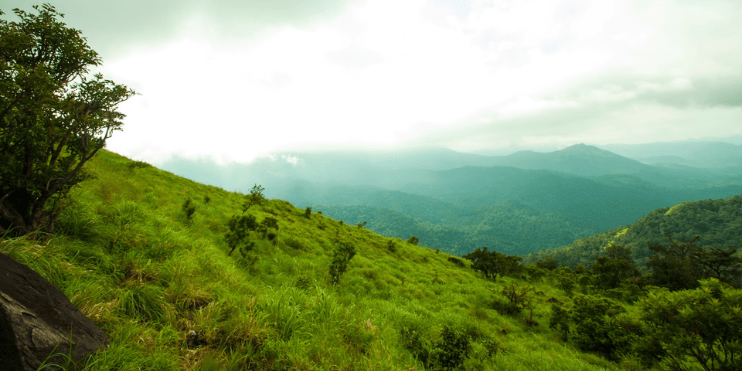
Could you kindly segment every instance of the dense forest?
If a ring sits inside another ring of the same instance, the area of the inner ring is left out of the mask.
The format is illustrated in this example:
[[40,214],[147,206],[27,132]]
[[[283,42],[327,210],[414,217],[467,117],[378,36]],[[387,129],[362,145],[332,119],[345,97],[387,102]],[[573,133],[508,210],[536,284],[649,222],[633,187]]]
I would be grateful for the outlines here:
[[566,245],[583,236],[596,232],[598,230],[582,230],[570,223],[557,213],[537,210],[521,202],[512,200],[475,211],[470,211],[453,206],[449,208],[448,221],[442,218],[426,218],[423,213],[409,213],[419,217],[415,219],[404,212],[368,206],[342,206],[314,205],[314,209],[323,211],[327,215],[351,224],[367,222],[368,228],[381,235],[392,237],[406,238],[413,235],[419,238],[427,246],[458,255],[462,255],[486,245],[508,254],[517,255],[540,248],[553,248]]
[[620,245],[630,249],[639,266],[643,267],[653,253],[648,248],[648,244],[667,242],[666,233],[676,240],[689,241],[698,235],[698,244],[706,248],[723,248],[742,247],[742,195],[724,199],[708,200],[681,203],[671,207],[654,210],[633,224],[616,228],[602,233],[579,239],[566,246],[554,249],[544,250],[528,255],[524,261],[532,262],[549,257],[555,259],[558,264],[572,267],[589,264],[610,245]]

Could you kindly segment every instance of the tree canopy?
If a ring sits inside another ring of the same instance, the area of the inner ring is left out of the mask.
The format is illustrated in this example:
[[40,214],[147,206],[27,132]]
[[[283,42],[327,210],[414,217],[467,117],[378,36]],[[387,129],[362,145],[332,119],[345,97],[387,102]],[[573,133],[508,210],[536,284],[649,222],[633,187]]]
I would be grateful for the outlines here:
[[69,27],[60,20],[64,15],[48,4],[34,7],[38,15],[17,9],[12,10],[20,21],[0,20],[0,233],[23,235],[40,229],[51,231],[64,198],[71,188],[88,177],[82,166],[97,153],[116,130],[121,130],[125,115],[118,111],[118,105],[136,94],[132,89],[105,79],[99,74],[88,76],[90,66],[99,66],[102,62],[98,54],[88,46],[80,31]]

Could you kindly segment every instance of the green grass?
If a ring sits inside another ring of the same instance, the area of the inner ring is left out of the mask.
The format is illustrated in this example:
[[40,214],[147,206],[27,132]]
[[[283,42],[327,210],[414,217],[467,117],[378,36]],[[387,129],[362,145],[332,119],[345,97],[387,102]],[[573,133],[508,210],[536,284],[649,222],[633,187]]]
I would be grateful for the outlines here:
[[[130,167],[131,160],[104,151],[88,164],[95,177],[73,190],[69,206],[61,215],[56,233],[43,239],[21,238],[0,240],[0,250],[35,270],[61,288],[71,301],[111,337],[110,347],[85,359],[82,370],[250,370],[421,370],[426,368],[406,334],[415,331],[420,344],[436,344],[445,325],[464,333],[471,339],[472,348],[462,367],[468,370],[595,370],[632,368],[575,350],[548,327],[548,297],[569,303],[569,296],[552,286],[547,278],[524,281],[506,277],[491,282],[446,260],[450,255],[393,239],[396,249],[388,249],[390,238],[313,213],[307,220],[303,211],[282,200],[270,200],[248,211],[258,219],[277,217],[279,229],[274,241],[255,234],[254,260],[246,259],[236,252],[230,257],[223,238],[230,215],[241,213],[242,195],[183,179],[152,167]],[[525,324],[526,312],[513,317],[500,314],[491,307],[503,286],[513,283],[532,286],[535,327]],[[337,286],[330,285],[329,266],[336,241],[352,242],[357,252]],[[189,196],[197,207],[191,222],[187,223],[182,204]]]

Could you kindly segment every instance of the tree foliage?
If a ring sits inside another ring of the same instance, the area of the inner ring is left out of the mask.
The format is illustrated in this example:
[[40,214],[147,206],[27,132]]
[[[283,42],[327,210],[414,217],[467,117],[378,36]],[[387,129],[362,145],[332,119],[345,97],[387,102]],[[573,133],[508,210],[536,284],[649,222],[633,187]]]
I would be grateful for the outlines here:
[[473,261],[471,268],[482,272],[486,278],[495,280],[498,274],[504,275],[514,272],[520,267],[519,263],[521,258],[517,256],[512,256],[503,254],[496,251],[488,251],[486,246],[462,256],[463,258]]
[[340,276],[346,272],[349,261],[354,257],[356,253],[354,245],[348,242],[339,242],[335,249],[329,271],[333,284],[338,284]]
[[648,243],[648,248],[655,252],[647,265],[652,274],[651,279],[652,284],[658,286],[666,287],[673,291],[685,289],[692,289],[698,286],[697,280],[701,278],[702,270],[695,257],[702,253],[701,248],[695,244],[699,237],[697,235],[688,242],[682,241],[675,241],[669,234],[665,234],[670,244],[667,246],[657,243]]
[[233,215],[228,223],[229,230],[225,236],[225,240],[231,251],[227,255],[231,255],[238,246],[243,254],[250,251],[254,244],[248,240],[250,231],[256,230],[258,226],[255,216],[251,215]]
[[639,272],[634,263],[630,249],[620,246],[611,245],[605,250],[606,255],[597,257],[592,266],[593,273],[597,279],[597,285],[604,289],[614,289],[618,287],[622,281],[639,276]]
[[649,324],[649,334],[654,342],[660,345],[662,351],[660,357],[666,360],[676,370],[691,370],[696,368],[686,362],[687,357],[696,360],[704,370],[742,370],[742,304],[742,292],[726,287],[714,278],[700,281],[700,287],[694,290],[686,290],[675,292],[660,291],[654,292],[641,302],[643,320]]
[[550,327],[560,332],[564,339],[568,339],[581,349],[587,351],[594,351],[602,354],[610,359],[614,359],[633,350],[633,345],[643,334],[639,321],[625,314],[625,310],[620,306],[603,297],[579,295],[574,300],[574,306],[568,310],[557,305],[552,305],[549,323]]
[[266,189],[260,185],[255,184],[253,188],[250,191],[248,195],[245,195],[245,199],[242,208],[243,214],[249,210],[253,206],[260,205],[265,199],[263,192]]
[[64,15],[57,12],[53,6],[47,4],[34,7],[38,15],[17,9],[13,10],[20,21],[14,22],[0,19],[0,233],[10,230],[13,235],[22,235],[41,229],[51,232],[61,207],[62,201],[73,187],[88,177],[83,167],[105,144],[115,130],[121,130],[125,115],[118,111],[118,105],[137,93],[123,85],[119,85],[97,74],[91,78],[87,74],[91,66],[99,66],[102,62],[98,54],[88,46],[80,31],[66,26],[60,19]]

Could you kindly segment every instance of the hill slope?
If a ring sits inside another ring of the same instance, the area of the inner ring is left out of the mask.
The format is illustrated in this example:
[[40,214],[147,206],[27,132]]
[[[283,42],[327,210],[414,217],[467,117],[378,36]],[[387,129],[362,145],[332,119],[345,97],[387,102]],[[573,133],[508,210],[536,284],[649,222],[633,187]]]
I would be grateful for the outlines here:
[[[382,236],[314,213],[307,219],[303,211],[282,200],[270,200],[247,211],[259,221],[271,217],[277,219],[277,236],[252,232],[253,251],[229,256],[224,237],[229,216],[241,213],[242,195],[190,181],[104,151],[88,164],[95,177],[72,191],[70,203],[58,222],[58,233],[38,240],[26,237],[0,240],[0,251],[29,266],[60,287],[72,302],[112,337],[110,347],[86,360],[83,370],[169,370],[322,369],[363,370],[418,370],[433,367],[441,356],[424,356],[426,348],[457,355],[455,345],[444,333],[469,340],[471,347],[462,360],[463,369],[531,370],[536,369],[594,370],[619,369],[616,364],[564,345],[548,325],[548,296],[567,303],[570,298],[544,281],[521,282],[507,277],[491,282],[449,261],[450,255]],[[535,326],[527,325],[522,316],[505,316],[492,309],[496,294],[511,282],[532,287],[544,296],[533,296]],[[349,243],[357,250],[338,286],[331,286],[328,271],[336,245]],[[189,222],[182,205],[189,197],[197,209]]]
[[551,256],[560,264],[574,267],[582,263],[588,267],[609,243],[631,248],[639,266],[643,266],[652,252],[646,248],[648,242],[667,244],[667,239],[664,234],[668,232],[674,239],[688,241],[695,236],[700,236],[697,245],[704,247],[714,247],[719,248],[742,247],[742,194],[731,198],[679,203],[674,206],[654,210],[634,223],[580,239],[569,245],[551,250],[543,250],[528,256],[524,261],[533,262],[539,259]]

